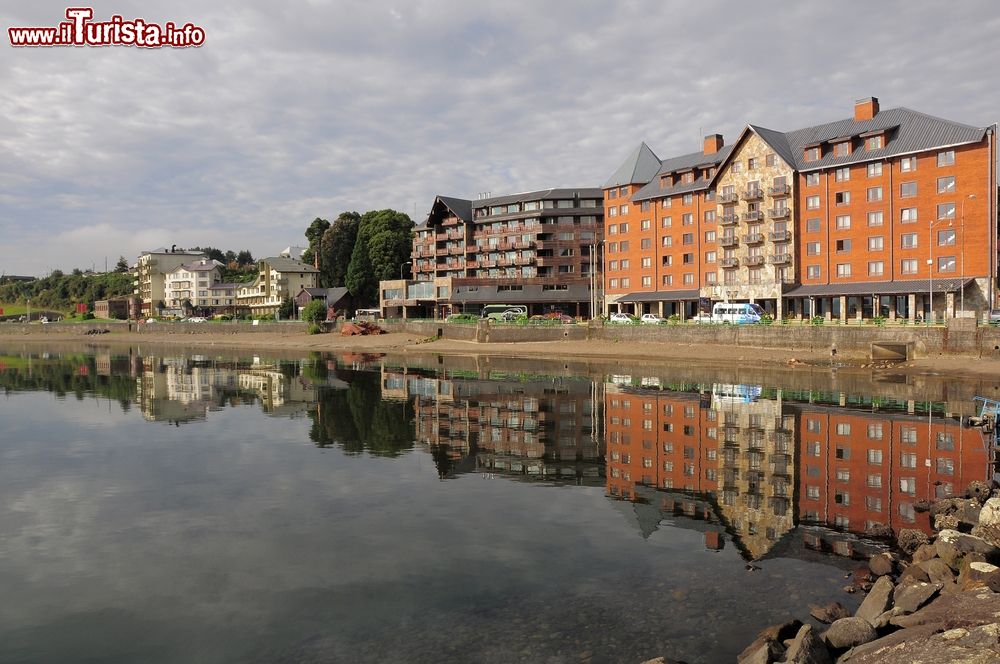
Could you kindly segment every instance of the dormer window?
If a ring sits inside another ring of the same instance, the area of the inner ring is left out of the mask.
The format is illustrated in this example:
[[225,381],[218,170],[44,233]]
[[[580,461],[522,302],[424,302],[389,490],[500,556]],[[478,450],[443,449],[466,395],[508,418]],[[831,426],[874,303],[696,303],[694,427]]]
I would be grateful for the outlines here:
[[851,145],[850,141],[842,141],[834,144],[834,157],[844,157],[849,155],[851,151]]
[[816,146],[805,149],[804,153],[804,157],[806,161],[815,161],[820,159],[821,155],[820,146]]
[[884,148],[884,140],[883,135],[879,134],[881,135],[872,136],[867,139],[866,145],[868,150],[876,150]]
[[672,174],[665,174],[660,177],[660,188],[667,188],[671,187],[673,183],[673,179]]
[[685,184],[689,184],[694,182],[694,172],[689,172],[682,175],[682,180]]

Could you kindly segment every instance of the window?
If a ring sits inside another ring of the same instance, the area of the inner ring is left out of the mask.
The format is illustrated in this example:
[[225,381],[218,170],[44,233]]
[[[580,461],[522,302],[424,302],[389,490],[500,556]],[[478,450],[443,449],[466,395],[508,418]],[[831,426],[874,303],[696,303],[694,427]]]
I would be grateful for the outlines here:
[[937,178],[937,193],[955,193],[955,176],[948,176],[946,177]]
[[915,444],[917,441],[916,427],[904,427],[901,429],[900,442],[906,444]]
[[629,288],[630,286],[630,278],[624,278],[621,280],[621,284],[622,288]]
[[715,263],[717,259],[717,255],[716,251],[706,251],[705,256],[705,263]]
[[937,242],[938,246],[954,246],[956,242],[956,230],[948,228],[949,229],[939,230],[937,234]]
[[609,268],[608,266],[609,271],[614,271],[618,269],[619,264],[617,260],[611,260],[609,263]]
[[693,244],[693,233],[683,233],[682,236],[682,245],[688,245]]
[[668,197],[668,198],[663,199],[661,202],[661,208],[668,208],[672,207],[672,199]]
[[668,228],[672,226],[672,217],[668,216],[667,217],[663,217],[661,220],[661,226],[664,228]]
[[716,241],[716,231],[712,230],[713,231],[706,231],[704,235],[706,243],[712,243]]
[[[882,502],[880,497],[872,496],[866,496],[865,500],[866,506],[866,510],[874,512],[882,512]],[[881,476],[879,476],[879,482],[881,481]],[[879,483],[879,487],[882,485]]]
[[907,259],[901,261],[901,265],[900,274],[916,274],[918,269],[918,261],[914,259]]
[[693,213],[687,213],[682,215],[682,225],[686,226],[693,225]]
[[705,284],[717,284],[717,279],[716,272],[705,272]]
[[807,444],[807,454],[811,456],[817,457],[821,456],[822,448],[821,443],[817,442],[811,442]]
[[[650,209],[650,201],[647,200],[640,203],[640,207],[642,212],[648,212]],[[583,206],[582,203],[583,203],[581,200],[581,207]]]
[[650,257],[643,257],[641,260],[641,266],[644,268],[651,268],[652,266],[652,258]]
[[651,222],[649,219],[645,219],[640,221],[640,229],[643,230],[649,230],[651,227]]
[[834,155],[837,157],[843,157],[849,155],[851,151],[851,143],[848,141],[844,141],[838,143],[834,145]]
[[872,236],[868,238],[868,247],[869,251],[880,251],[884,250],[884,240],[883,236]]
[[879,210],[880,211],[872,211],[867,213],[868,225],[870,227],[875,227],[882,226],[884,218],[883,215],[883,211]]
[[806,244],[807,255],[811,256],[815,256],[820,254],[821,250],[821,242],[811,242]]
[[836,217],[836,226],[837,230],[845,230],[851,228],[851,219],[849,215],[840,215]]
[[903,468],[915,469],[917,465],[917,455],[913,453],[904,452],[900,454],[900,466]]
[[693,195],[689,193],[688,194],[684,194],[683,199],[683,204],[686,205],[691,205],[693,201]]
[[939,272],[956,272],[956,256],[943,256],[937,258],[937,268]]
[[867,149],[872,150],[881,149],[883,146],[883,135],[878,135],[869,137],[867,143]]
[[669,286],[673,284],[673,279],[672,275],[663,275],[662,280],[662,284],[666,286]]
[[806,205],[807,209],[819,209],[820,205],[820,197],[817,195],[806,197]]
[[867,165],[867,175],[869,178],[881,176],[882,174],[882,162],[875,162]]
[[939,167],[953,165],[955,162],[955,154],[954,150],[949,150],[937,153],[937,164]]
[[806,174],[806,186],[815,186],[819,184],[819,173],[815,172]]
[[[850,506],[850,496],[849,492],[841,490],[837,490],[834,495],[835,503],[844,506]],[[838,527],[846,527],[840,523],[839,519],[845,519],[847,518],[839,515],[835,517]]]
[[[621,252],[625,252],[629,250],[629,241],[621,241],[619,245]],[[561,233],[560,235],[559,240],[566,239],[572,239],[572,237],[567,238],[563,238]]]
[[618,248],[618,244],[615,242],[610,242],[608,245],[608,253],[613,253],[617,252]]
[[806,232],[819,232],[821,227],[819,218],[812,218],[806,220]]
[[694,264],[694,253],[685,253],[682,257],[682,264]]
[[914,223],[918,220],[917,208],[901,208],[901,223]]
[[628,223],[621,223],[619,226],[619,232],[623,234],[628,232],[629,228],[629,227]]
[[661,240],[661,245],[664,247],[671,247],[673,242],[672,241],[672,236],[664,236]]
[[848,482],[850,479],[850,473],[849,469],[843,468],[837,468],[835,472],[835,476],[837,481],[844,482]]
[[731,166],[732,173],[743,173],[743,162],[739,161],[734,161]]
[[773,153],[768,153],[765,157],[765,163],[767,167],[772,167],[776,165],[776,155]]
[[944,203],[937,206],[937,219],[955,219],[955,203]]
[[694,273],[685,273],[683,276],[683,283],[686,285],[690,285],[694,283]]
[[846,263],[844,264],[837,264],[837,274],[838,278],[845,278],[851,276],[851,264]]
[[872,202],[881,201],[883,198],[883,191],[881,186],[876,187],[872,187],[867,189],[867,201]]
[[900,188],[900,198],[909,198],[917,196],[917,184],[914,180],[910,182],[901,183]]
[[[883,454],[882,450],[878,449],[868,449],[867,452],[867,460],[869,464],[877,465],[881,465],[883,460]],[[881,427],[879,424],[879,433],[881,436]]]
[[640,240],[640,249],[650,249],[652,246],[652,239],[648,238],[644,238]]
[[822,429],[822,425],[821,421],[812,419],[808,419],[806,425],[808,432],[813,433],[821,433]]
[[747,166],[750,171],[756,170],[759,166],[759,159],[755,157],[748,158]]
[[835,192],[835,205],[846,205],[850,203],[850,192],[847,191]]
[[954,475],[954,462],[952,459],[942,458],[938,458],[936,463],[938,474],[950,475]]
[[709,210],[704,213],[704,223],[713,223],[716,219],[716,210]]
[[835,169],[835,181],[837,182],[850,181],[850,169],[846,167]]
[[617,289],[619,286],[619,279],[615,278],[611,278],[609,281],[609,288],[612,289]]
[[[902,477],[899,482],[900,490],[903,493],[911,495],[915,495],[916,491],[916,478],[910,477]],[[899,508],[903,508],[902,504]]]
[[812,265],[807,267],[807,279],[817,279],[821,277],[821,266]]
[[837,253],[845,253],[850,252],[851,248],[851,239],[841,239],[835,241],[835,249]]
[[642,286],[646,287],[651,286],[652,277],[648,276],[644,276],[641,280]]
[[914,233],[910,233],[906,234],[901,234],[901,248],[906,249],[912,249],[918,247],[918,234]]
[[821,152],[819,147],[812,147],[804,150],[804,157],[806,161],[813,161],[818,160],[821,156]]
[[620,206],[620,214],[623,216],[627,215],[629,211],[629,206],[626,204],[624,204]]
[[612,206],[608,208],[607,213],[608,217],[613,217],[617,216],[618,212],[618,210],[616,206]]
[[630,261],[628,259],[625,259],[621,260],[621,270],[625,270],[629,269],[630,265]]
[[884,261],[873,261],[868,263],[868,276],[883,276],[884,272]]

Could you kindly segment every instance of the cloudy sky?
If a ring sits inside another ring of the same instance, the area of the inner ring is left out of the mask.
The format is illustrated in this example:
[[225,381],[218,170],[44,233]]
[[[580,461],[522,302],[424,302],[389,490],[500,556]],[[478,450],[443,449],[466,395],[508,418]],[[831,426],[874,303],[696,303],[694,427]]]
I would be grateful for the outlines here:
[[161,245],[210,245],[268,255],[304,241],[303,230],[316,215],[331,219],[342,211],[392,207],[422,218],[436,194],[468,197],[558,186],[599,186],[643,139],[662,157],[698,150],[702,134],[720,132],[731,141],[748,121],[784,131],[848,116],[856,99],[874,94],[885,108],[903,106],[981,127],[999,120],[997,63],[1000,8],[994,0],[865,2],[663,2],[546,1],[542,2],[376,1],[94,1],[95,20],[141,17],[150,22],[200,25],[207,32],[204,47],[193,49],[83,48],[13,49],[5,31],[11,26],[53,26],[64,19],[65,3],[5,1],[0,12],[5,27],[0,62],[0,273],[31,274],[96,266]]

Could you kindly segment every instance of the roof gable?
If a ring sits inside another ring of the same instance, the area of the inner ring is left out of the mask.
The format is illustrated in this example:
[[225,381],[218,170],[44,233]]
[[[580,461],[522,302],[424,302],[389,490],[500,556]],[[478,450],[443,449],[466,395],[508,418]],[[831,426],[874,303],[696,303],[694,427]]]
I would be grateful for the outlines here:
[[628,157],[608,180],[603,188],[608,188],[632,184],[646,184],[660,171],[661,161],[643,141]]

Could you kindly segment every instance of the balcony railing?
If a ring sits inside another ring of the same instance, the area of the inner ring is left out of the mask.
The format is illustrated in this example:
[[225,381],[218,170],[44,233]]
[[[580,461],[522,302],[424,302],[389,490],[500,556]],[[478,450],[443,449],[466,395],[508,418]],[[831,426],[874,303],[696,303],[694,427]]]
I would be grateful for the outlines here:
[[764,235],[761,233],[750,233],[743,236],[744,243],[749,244],[758,244],[764,241]]
[[720,221],[722,225],[730,225],[735,224],[739,222],[739,215],[734,213],[726,214],[721,216]]
[[788,184],[781,184],[779,185],[774,185],[769,187],[769,192],[771,196],[786,196],[790,194],[790,188]]
[[791,238],[791,232],[787,230],[781,231],[772,231],[768,233],[769,239],[774,242],[780,242],[789,241]]
[[758,210],[752,210],[754,211],[749,211],[744,214],[743,217],[745,221],[759,221],[763,219],[763,213]]
[[734,203],[738,202],[738,195],[735,193],[721,193],[718,197],[719,202],[723,204]]
[[738,245],[740,239],[735,235],[723,235],[718,238],[718,244],[723,247],[732,247]]
[[758,266],[763,264],[765,260],[765,257],[761,255],[757,256],[747,256],[745,259],[745,264],[748,266]]
[[760,200],[763,196],[763,191],[759,188],[749,188],[743,192],[743,197],[745,201]]
[[782,265],[787,264],[791,262],[791,255],[787,254],[779,254],[773,255],[769,257],[769,263],[773,265]]
[[721,267],[726,268],[735,268],[739,267],[739,259],[735,258],[723,258],[719,260]]
[[778,219],[785,218],[789,217],[790,213],[790,209],[786,207],[781,207],[779,208],[771,209],[768,214],[771,219]]

